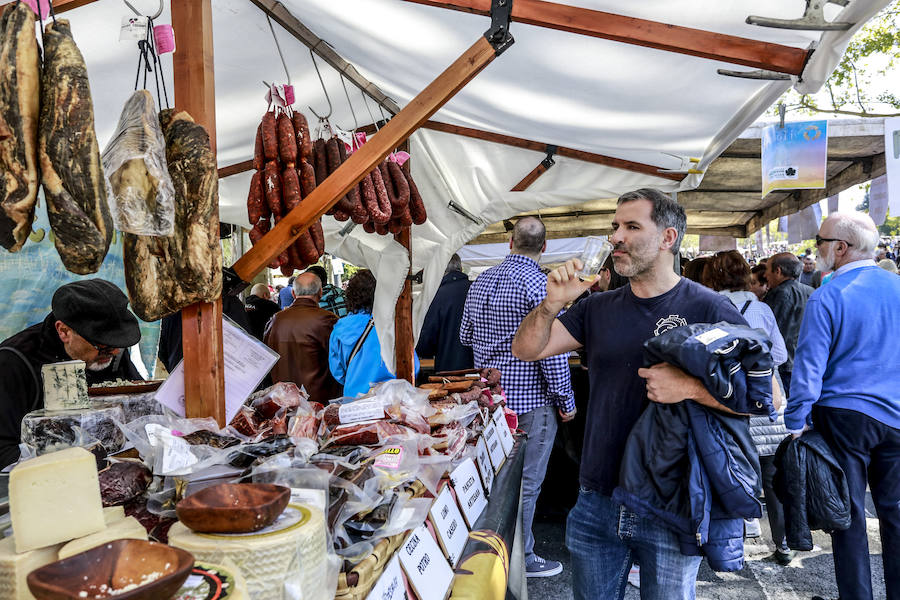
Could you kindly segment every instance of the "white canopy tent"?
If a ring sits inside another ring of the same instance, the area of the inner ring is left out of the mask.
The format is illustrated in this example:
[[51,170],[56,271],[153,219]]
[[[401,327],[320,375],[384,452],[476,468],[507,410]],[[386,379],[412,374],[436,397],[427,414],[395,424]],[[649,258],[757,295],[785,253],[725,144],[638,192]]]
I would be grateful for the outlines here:
[[[764,28],[745,24],[747,15],[797,19],[803,12],[804,1],[763,0],[722,3],[714,0],[622,2],[607,0],[565,0],[565,4],[813,51],[800,76],[781,82],[719,76],[717,69],[750,70],[724,62],[513,22],[510,30],[517,41],[433,116],[434,120],[637,162],[651,167],[639,173],[563,157],[525,192],[508,191],[544,158],[544,153],[422,128],[409,139],[413,174],[427,205],[429,222],[412,230],[412,270],[424,269],[424,282],[413,308],[416,332],[439,283],[449,256],[492,224],[522,212],[615,197],[626,191],[649,186],[668,191],[687,191],[700,184],[702,174],[687,174],[680,180],[655,176],[652,168],[682,169],[689,157],[700,158],[696,168],[702,171],[792,83],[800,92],[816,91],[832,71],[853,33],[889,0],[853,0],[846,8],[826,4],[826,18],[856,23],[850,30],[823,32]],[[286,0],[281,4],[402,107],[489,28],[490,18],[395,0]],[[285,77],[260,0],[214,0],[213,6],[218,158],[220,167],[250,159],[257,124],[265,108],[263,81],[284,83]],[[101,146],[112,136],[121,108],[133,87],[138,55],[133,43],[117,43],[121,17],[132,14],[119,0],[100,0],[65,13],[89,69]],[[343,225],[325,217],[327,251],[353,263],[371,268],[377,276],[376,325],[386,363],[393,365],[394,307],[409,267],[406,250],[390,238],[366,234],[359,228],[341,236]],[[297,97],[296,105],[312,119],[308,104],[322,114],[329,110],[306,47],[274,24]],[[333,109],[331,122],[346,129],[360,126],[382,117],[377,107],[348,83],[349,104],[337,73],[319,62]],[[249,172],[220,180],[221,220],[247,226],[245,203]],[[154,0],[132,0],[133,5],[152,14],[158,5]],[[729,212],[705,215],[716,227],[729,222]],[[451,201],[475,217],[472,221],[448,206]],[[163,59],[171,95],[171,57]],[[169,22],[167,5],[156,23]]]

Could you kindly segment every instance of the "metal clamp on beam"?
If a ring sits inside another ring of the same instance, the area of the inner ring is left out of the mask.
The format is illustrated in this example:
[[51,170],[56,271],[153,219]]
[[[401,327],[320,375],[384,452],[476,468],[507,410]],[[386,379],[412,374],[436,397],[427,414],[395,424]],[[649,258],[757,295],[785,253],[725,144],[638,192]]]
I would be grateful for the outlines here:
[[483,223],[470,212],[455,202],[451,200],[448,203],[448,207],[469,220],[476,224],[480,225]]
[[827,21],[824,15],[824,5],[829,2],[843,7],[849,5],[849,0],[806,0],[806,8],[803,16],[797,19],[782,19],[757,16],[748,16],[745,23],[766,27],[786,29],[823,31],[832,30],[847,30],[855,24],[849,22]]
[[417,273],[413,274],[408,274],[406,279],[414,283],[423,284],[423,279],[424,269],[420,269]]
[[224,267],[222,271],[222,296],[237,296],[251,284],[241,279],[231,267]]
[[512,4],[513,0],[491,0],[491,28],[484,33],[485,37],[495,50],[495,55],[499,55],[515,42],[509,31],[511,19]]
[[790,80],[791,76],[787,74],[766,70],[742,71],[738,71],[723,69],[717,69],[717,73],[720,75],[739,78],[762,80]]
[[545,159],[540,163],[545,169],[549,169],[556,164],[553,157],[558,150],[558,146],[554,145],[547,145],[546,150],[546,155]]

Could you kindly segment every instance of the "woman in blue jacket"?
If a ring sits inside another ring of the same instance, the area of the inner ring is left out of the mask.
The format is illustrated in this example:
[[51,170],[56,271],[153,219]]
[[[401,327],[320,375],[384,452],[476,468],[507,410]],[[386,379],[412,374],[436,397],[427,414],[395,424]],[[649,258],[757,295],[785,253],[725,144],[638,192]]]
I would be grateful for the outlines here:
[[[374,319],[372,315],[376,285],[376,279],[370,270],[361,269],[349,280],[345,295],[347,307],[349,314],[337,321],[330,336],[329,347],[329,367],[334,378],[344,386],[344,395],[351,398],[367,393],[373,384],[394,378],[394,374],[387,367],[381,357],[380,343],[374,325]],[[415,357],[415,371],[419,369],[418,357]]]

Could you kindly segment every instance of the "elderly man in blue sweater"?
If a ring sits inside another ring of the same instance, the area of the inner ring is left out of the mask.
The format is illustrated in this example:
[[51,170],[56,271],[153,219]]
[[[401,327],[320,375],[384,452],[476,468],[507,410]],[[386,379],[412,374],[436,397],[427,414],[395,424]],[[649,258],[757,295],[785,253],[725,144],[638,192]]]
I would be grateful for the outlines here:
[[887,599],[900,599],[900,353],[879,351],[894,347],[900,339],[900,311],[896,310],[900,292],[900,278],[878,267],[872,258],[879,237],[871,217],[858,213],[830,216],[822,225],[817,239],[819,270],[835,272],[831,281],[811,294],[803,317],[795,359],[790,397],[785,412],[786,427],[796,436],[812,424],[824,436],[847,477],[851,500],[851,528],[832,534],[836,578],[841,600],[869,600],[873,597],[865,516],[866,485],[868,480],[880,524]]

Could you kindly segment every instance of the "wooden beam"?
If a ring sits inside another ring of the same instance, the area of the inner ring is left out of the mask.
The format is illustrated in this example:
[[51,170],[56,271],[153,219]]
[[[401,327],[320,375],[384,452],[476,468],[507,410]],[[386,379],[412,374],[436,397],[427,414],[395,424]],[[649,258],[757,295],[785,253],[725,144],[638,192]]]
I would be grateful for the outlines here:
[[218,168],[218,177],[221,179],[248,171],[253,169],[253,159],[248,159],[248,160],[223,167]]
[[469,49],[420,93],[370,140],[352,155],[305,199],[287,215],[251,249],[233,265],[233,270],[243,281],[249,281],[303,232],[316,219],[320,217],[392,151],[483,69],[495,59],[496,53],[486,38],[480,37]]
[[545,165],[545,161],[542,161],[518,183],[510,191],[524,191],[529,187],[542,175],[549,170],[549,167]]
[[[402,290],[396,304],[395,313],[395,374],[398,379],[404,379],[414,384],[415,380],[414,349],[414,340],[412,320],[412,288],[410,279],[407,277],[404,282]],[[395,240],[406,249],[410,262],[410,268],[412,263],[411,242],[411,231],[410,227],[405,227],[401,232],[395,235]]]
[[299,41],[308,47],[334,69],[341,73],[352,83],[393,114],[400,113],[400,107],[374,84],[360,74],[353,65],[340,56],[334,49],[310,30],[281,3],[276,0],[249,0]]
[[[809,54],[808,50],[706,31],[539,0],[515,0],[512,5],[512,20],[521,23],[677,53],[799,76],[802,72]],[[491,0],[405,0],[410,2],[481,15],[489,16]]]
[[[179,45],[173,57],[174,81],[174,101],[177,109],[186,111],[208,131],[212,151],[216,151],[215,89],[214,84],[212,15],[211,0],[180,0],[172,3],[172,22]],[[198,303],[182,310],[182,339],[184,359],[185,405],[187,417],[213,417],[220,426],[226,425],[225,418],[224,364],[222,338],[222,302],[220,298],[211,303]]]
[[[71,10],[96,2],[97,0],[53,0],[52,4],[56,15]],[[46,15],[44,15],[45,19]]]

